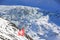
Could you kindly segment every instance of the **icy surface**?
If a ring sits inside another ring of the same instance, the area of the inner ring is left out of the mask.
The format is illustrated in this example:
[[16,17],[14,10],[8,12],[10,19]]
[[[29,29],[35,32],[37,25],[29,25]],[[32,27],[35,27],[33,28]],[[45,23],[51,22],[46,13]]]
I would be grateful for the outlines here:
[[43,16],[45,15],[43,14],[49,14],[53,15],[53,13],[45,12],[44,10],[37,8],[24,6],[0,6],[0,17],[9,21],[13,23],[18,27],[20,28],[24,27],[26,31],[26,34],[30,35],[29,36],[35,40],[53,40],[51,39],[56,40],[60,40],[60,26],[59,26],[52,22],[49,22],[50,16],[48,15]]

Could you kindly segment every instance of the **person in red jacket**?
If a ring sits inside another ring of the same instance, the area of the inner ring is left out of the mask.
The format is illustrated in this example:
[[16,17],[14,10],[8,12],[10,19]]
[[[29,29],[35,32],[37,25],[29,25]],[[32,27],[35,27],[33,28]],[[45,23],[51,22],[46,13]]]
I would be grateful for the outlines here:
[[23,27],[22,29],[18,31],[18,36],[24,36],[25,35],[25,31]]
[[33,40],[30,36],[26,34],[24,28],[22,28],[22,29],[18,31],[18,36],[24,36],[28,39]]

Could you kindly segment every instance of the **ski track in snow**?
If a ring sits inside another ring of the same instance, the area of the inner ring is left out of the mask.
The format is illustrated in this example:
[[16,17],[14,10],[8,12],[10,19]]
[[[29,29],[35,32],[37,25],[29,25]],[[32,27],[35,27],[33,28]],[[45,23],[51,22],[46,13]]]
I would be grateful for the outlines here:
[[[31,7],[23,6],[0,6],[0,17],[9,21],[13,23],[18,27],[20,28],[24,27],[27,35],[28,35],[35,40],[52,40],[52,39],[55,40],[60,40],[60,26],[59,26],[52,22],[53,23],[49,22],[49,17],[51,16],[47,15],[43,16],[44,12],[43,11],[45,10],[42,10],[38,8]],[[3,25],[2,27],[4,28],[0,29],[0,36],[1,34],[2,36],[1,32],[4,33],[3,36],[10,38],[8,39],[14,40],[16,37],[16,40],[21,40],[18,38],[21,38],[23,40],[23,38],[22,37],[18,37],[11,28],[12,28],[12,27],[8,25],[9,26],[9,28],[8,26],[6,30],[5,27],[3,27],[7,25],[7,23],[2,23],[6,21],[2,20],[2,22],[0,19],[0,26]],[[8,33],[9,35],[11,32],[12,36],[14,33],[14,37],[11,39],[11,37],[9,37]],[[51,15],[53,14],[49,13],[47,14],[51,14]],[[7,29],[8,31],[6,33],[6,31]],[[10,28],[12,31],[9,30]],[[7,34],[8,36],[6,36]],[[45,12],[45,13],[46,13],[47,12]],[[4,24],[5,24],[6,25],[4,25]],[[17,30],[18,30],[18,29],[17,28]],[[2,32],[2,30],[3,30],[3,31]],[[53,39],[53,38],[54,38],[55,39]]]

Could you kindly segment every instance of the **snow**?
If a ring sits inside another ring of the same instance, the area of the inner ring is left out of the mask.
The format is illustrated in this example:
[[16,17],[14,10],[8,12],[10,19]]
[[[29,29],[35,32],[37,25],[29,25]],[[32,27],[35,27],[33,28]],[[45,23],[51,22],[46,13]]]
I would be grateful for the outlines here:
[[[21,28],[24,27],[27,35],[29,35],[33,40],[52,40],[53,39],[53,40],[60,40],[60,26],[56,25],[55,23],[52,22],[49,22],[50,19],[50,15],[49,14],[54,15],[53,13],[49,13],[47,15],[44,16],[44,14],[47,12],[44,12],[45,10],[39,9],[40,8],[28,7],[28,6],[4,6],[4,7],[0,6],[0,13],[1,15],[0,16],[1,16],[1,18],[4,18],[2,20],[0,20],[1,23],[0,25],[4,25],[2,26],[3,28],[1,29],[0,30],[4,30],[3,32],[5,33],[6,32],[6,34],[8,34],[11,33],[13,35],[14,34],[16,37],[14,39],[17,38],[17,40],[22,39],[23,40],[23,38],[25,39],[25,37],[22,38],[22,37],[19,37],[17,36],[17,31],[18,31],[18,29],[16,29],[16,31],[13,30],[12,28],[12,26],[8,25],[7,29],[5,29],[6,25],[9,24],[10,22],[14,23],[17,27]],[[8,22],[6,21],[5,20],[8,20]],[[5,30],[7,30],[7,32]],[[13,40],[13,37],[12,40]],[[56,13],[55,14],[56,15]],[[4,19],[6,19],[4,20]],[[10,30],[10,29],[12,29]],[[4,35],[6,35],[4,34]],[[3,21],[2,21],[3,20]],[[10,37],[9,37],[10,38]],[[53,38],[54,38],[54,39]]]
[[13,40],[28,40],[26,37],[22,36],[18,36],[17,34],[19,29],[17,29],[15,28],[15,32],[13,28],[15,27],[13,26],[7,24],[10,24],[10,22],[1,18],[0,19],[0,40],[4,40],[2,39],[6,40],[10,40],[8,39]]

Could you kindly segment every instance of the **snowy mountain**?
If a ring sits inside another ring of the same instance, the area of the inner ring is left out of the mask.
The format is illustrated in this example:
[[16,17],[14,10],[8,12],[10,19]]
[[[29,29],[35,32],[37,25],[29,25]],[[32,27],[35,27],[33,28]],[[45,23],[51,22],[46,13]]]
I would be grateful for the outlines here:
[[[55,15],[59,15],[55,13],[51,13],[41,9],[38,8],[34,8],[34,7],[28,7],[28,6],[0,6],[0,16],[2,18],[9,21],[10,22],[14,23],[20,29],[24,27],[25,28],[25,31],[27,35],[29,35],[33,40],[52,40],[53,39],[53,40],[60,40],[60,26],[56,25],[55,23],[52,22],[52,21],[50,21],[50,17],[52,17],[52,16],[56,18]],[[17,37],[17,40],[19,40],[20,37],[18,37],[16,36],[16,37],[14,37],[14,40]],[[9,30],[8,28],[13,28],[9,26],[7,29]],[[7,32],[12,33],[12,31],[10,32],[10,31]],[[4,30],[3,28],[1,30]],[[13,34],[15,35],[15,33],[12,34],[13,35]],[[6,34],[3,34],[6,35]],[[9,37],[9,38],[11,38]],[[13,40],[13,38],[12,39]],[[1,25],[1,24],[0,24]],[[4,24],[3,24],[4,25]],[[4,27],[5,28],[5,27]],[[6,29],[5,29],[6,30]],[[11,29],[12,30],[12,29]],[[18,29],[17,29],[18,30]],[[14,32],[14,31],[13,32]],[[53,39],[54,38],[54,39]]]

